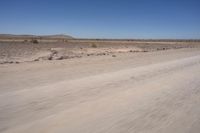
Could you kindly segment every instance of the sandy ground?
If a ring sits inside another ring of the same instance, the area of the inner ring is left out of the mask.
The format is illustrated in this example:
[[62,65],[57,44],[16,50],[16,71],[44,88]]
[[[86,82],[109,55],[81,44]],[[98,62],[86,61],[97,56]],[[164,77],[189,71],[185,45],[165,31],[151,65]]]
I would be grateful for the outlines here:
[[154,52],[124,53],[115,53],[116,58],[109,55],[101,56],[91,56],[83,58],[77,58],[68,60],[28,62],[17,64],[0,64],[0,132],[5,133],[199,133],[200,129],[200,48],[189,48],[187,49],[180,49]]

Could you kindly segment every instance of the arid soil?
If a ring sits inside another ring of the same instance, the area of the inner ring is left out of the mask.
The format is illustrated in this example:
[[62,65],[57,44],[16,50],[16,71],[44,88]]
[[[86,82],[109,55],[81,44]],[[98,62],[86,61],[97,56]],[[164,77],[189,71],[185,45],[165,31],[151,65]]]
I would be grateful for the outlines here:
[[[200,129],[200,49],[198,43],[185,42],[173,44],[176,42],[170,43],[136,43],[124,42],[120,44],[115,42],[109,43],[96,42],[94,47],[91,42],[69,42],[65,43],[26,44],[18,43],[9,44],[5,43],[0,44],[0,51],[2,63],[0,66],[0,132],[3,133],[199,133]],[[64,59],[55,59],[64,56],[69,57]],[[53,55],[51,59],[47,58],[49,55]]]
[[66,42],[60,42],[60,41],[55,43],[49,42],[41,42],[36,44],[28,42],[0,42],[0,64],[11,63],[16,63],[29,62],[47,60],[60,60],[74,58],[79,58],[89,56],[96,56],[109,55],[111,56],[116,53],[122,53],[133,52],[131,53],[140,52],[148,52],[155,51],[172,49],[189,48],[200,47],[200,42],[149,42],[143,41],[145,42],[129,41],[87,41],[73,40],[69,40]]

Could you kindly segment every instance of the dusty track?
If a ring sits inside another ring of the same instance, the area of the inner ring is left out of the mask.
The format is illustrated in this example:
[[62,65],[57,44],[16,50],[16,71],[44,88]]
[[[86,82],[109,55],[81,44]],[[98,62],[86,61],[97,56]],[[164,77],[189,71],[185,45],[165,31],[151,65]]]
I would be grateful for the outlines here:
[[146,132],[151,133],[167,133],[171,132],[178,133],[199,133],[200,129],[200,50],[198,49],[182,49],[180,50],[173,50],[147,53],[127,54],[118,54],[115,59],[109,56],[95,57],[91,57],[80,59],[46,62],[41,62],[18,64],[0,66],[0,132],[11,133],[33,133],[37,132],[46,133],[67,133],[128,133],[142,133]]

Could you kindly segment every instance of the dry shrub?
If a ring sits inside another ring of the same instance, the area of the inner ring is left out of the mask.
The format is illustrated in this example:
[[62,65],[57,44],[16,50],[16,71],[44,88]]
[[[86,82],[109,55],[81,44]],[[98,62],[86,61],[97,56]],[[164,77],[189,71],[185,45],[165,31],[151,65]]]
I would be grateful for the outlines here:
[[91,47],[93,48],[97,48],[97,45],[94,43],[92,43]]
[[38,44],[40,42],[36,39],[32,39],[31,42],[35,44]]

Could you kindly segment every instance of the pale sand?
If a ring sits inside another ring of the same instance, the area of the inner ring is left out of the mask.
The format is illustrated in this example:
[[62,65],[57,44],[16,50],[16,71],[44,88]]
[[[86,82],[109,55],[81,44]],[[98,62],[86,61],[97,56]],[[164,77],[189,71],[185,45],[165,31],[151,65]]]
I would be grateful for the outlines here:
[[101,56],[93,56],[68,60],[54,61],[28,62],[17,64],[6,64],[0,65],[0,132],[5,133],[199,133],[200,127],[200,49],[190,48],[192,49],[184,49],[142,53],[117,53],[115,58],[109,55]]

